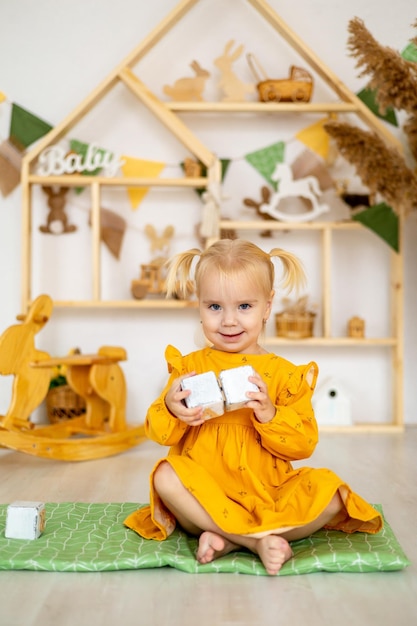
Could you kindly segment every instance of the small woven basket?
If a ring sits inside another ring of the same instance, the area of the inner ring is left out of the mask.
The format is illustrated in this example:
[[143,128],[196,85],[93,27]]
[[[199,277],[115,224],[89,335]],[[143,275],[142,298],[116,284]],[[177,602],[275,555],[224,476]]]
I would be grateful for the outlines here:
[[314,321],[316,314],[312,312],[293,313],[285,312],[275,314],[276,330],[277,336],[295,339],[307,338],[313,336]]
[[46,403],[48,418],[51,423],[58,423],[62,421],[71,419],[79,416],[86,412],[86,406],[84,400],[78,395],[74,391],[69,385],[62,385],[52,388],[48,393],[46,399]]

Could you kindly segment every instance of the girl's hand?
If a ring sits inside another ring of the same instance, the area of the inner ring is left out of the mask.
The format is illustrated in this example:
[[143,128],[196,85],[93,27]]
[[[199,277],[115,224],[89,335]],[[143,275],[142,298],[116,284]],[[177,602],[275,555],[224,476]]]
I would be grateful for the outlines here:
[[259,392],[247,392],[247,395],[250,399],[246,406],[254,411],[255,416],[258,421],[262,423],[270,422],[274,417],[276,413],[276,409],[269,397],[268,392],[267,385],[259,374],[256,371],[253,376],[249,376],[249,381],[255,384],[259,388]]
[[185,378],[196,374],[192,372],[174,380],[165,397],[165,403],[170,413],[180,420],[191,426],[196,426],[201,425],[205,421],[203,417],[203,410],[201,407],[187,408],[184,400],[191,394],[191,390],[182,390],[181,385],[181,381]]

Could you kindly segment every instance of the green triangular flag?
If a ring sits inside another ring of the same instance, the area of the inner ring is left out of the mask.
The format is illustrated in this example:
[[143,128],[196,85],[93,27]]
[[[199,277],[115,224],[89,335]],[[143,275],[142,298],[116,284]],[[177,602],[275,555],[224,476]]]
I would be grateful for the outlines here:
[[415,62],[417,62],[417,47],[414,43],[410,42],[404,49],[401,53],[402,58],[403,58],[408,61]]
[[285,143],[281,141],[257,151],[245,155],[245,159],[260,173],[275,190],[277,190],[277,181],[272,180],[271,176],[274,172],[277,162],[284,162],[285,147]]
[[17,147],[22,150],[30,145],[50,131],[53,127],[52,126],[16,104],[12,102],[12,108],[9,140]]
[[392,248],[397,252],[399,252],[399,242],[398,217],[391,207],[385,203],[381,203],[370,207],[352,216],[352,219],[362,223],[362,224],[370,229],[380,237]]
[[394,126],[398,127],[398,123],[395,111],[391,108],[387,109],[385,114],[381,114],[378,105],[376,101],[376,91],[366,87],[356,94],[359,99],[378,117],[393,125]]
[[[220,159],[221,167],[221,182],[223,182],[227,172],[229,165],[230,165],[231,159]],[[201,163],[200,162],[201,168],[201,176],[204,177],[207,175],[207,168]],[[200,197],[204,192],[207,188],[196,188],[195,190]],[[183,170],[184,170],[184,164],[182,161],[180,164]]]

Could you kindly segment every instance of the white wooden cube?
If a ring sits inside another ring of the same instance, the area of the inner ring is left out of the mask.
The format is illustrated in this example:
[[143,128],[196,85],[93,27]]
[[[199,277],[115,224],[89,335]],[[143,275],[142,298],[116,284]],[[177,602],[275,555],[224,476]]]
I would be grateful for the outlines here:
[[24,501],[17,501],[12,503],[8,506],[7,511],[5,535],[7,538],[32,540],[38,538],[43,532],[45,525],[45,508],[44,503],[40,502]]
[[191,394],[184,400],[188,408],[194,408],[200,405],[204,410],[204,418],[208,419],[222,415],[224,412],[224,399],[216,377],[213,371],[203,373],[188,377],[183,379],[181,385],[184,390],[191,390]]
[[247,392],[252,391],[256,392],[259,391],[258,387],[253,383],[248,380],[248,377],[253,375],[255,370],[250,366],[243,366],[221,371],[219,375],[219,379],[225,399],[225,411],[232,411],[242,407],[250,400],[246,395]]

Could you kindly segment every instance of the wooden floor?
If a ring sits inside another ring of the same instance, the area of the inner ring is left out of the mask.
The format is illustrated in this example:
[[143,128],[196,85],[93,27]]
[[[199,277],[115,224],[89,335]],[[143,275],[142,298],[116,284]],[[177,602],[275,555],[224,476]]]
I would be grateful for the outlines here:
[[[170,568],[106,573],[51,573],[22,571],[0,572],[0,626],[68,626],[101,625],[238,626],[303,624],[307,626],[342,626],[355,624],[367,626],[412,626],[417,620],[417,427],[406,429],[405,434],[323,434],[315,454],[306,465],[330,467],[370,502],[382,504],[386,516],[412,565],[402,572],[362,574],[328,574],[324,573],[276,578],[234,574],[188,574]],[[15,500],[38,500],[46,502],[83,501],[85,502],[148,502],[148,474],[155,460],[164,454],[164,450],[149,441],[136,448],[113,458],[80,463],[69,463],[50,461],[6,450],[0,450],[0,504]]]

